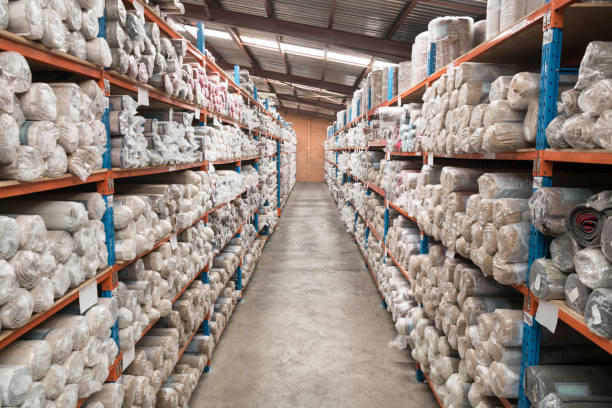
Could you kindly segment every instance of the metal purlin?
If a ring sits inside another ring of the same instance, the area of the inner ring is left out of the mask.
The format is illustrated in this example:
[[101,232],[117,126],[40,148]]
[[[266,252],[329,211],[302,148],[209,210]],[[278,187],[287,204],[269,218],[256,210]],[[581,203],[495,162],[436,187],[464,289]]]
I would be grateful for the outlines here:
[[[557,11],[550,7],[549,1],[549,9],[544,17],[544,27],[542,45],[541,72],[539,102],[538,123],[536,141],[536,149],[538,153],[534,168],[534,174],[533,190],[543,187],[552,187],[552,167],[548,166],[542,159],[541,152],[549,147],[544,131],[552,119],[556,117],[561,57],[563,11]],[[519,386],[519,408],[527,408],[532,405],[525,395],[524,384],[525,369],[530,366],[539,364],[541,331],[541,326],[535,319],[537,307],[530,290],[528,291],[524,303],[524,319],[523,328],[522,359]],[[547,237],[536,229],[532,224],[530,228],[530,243],[526,284],[529,289],[529,274],[532,264],[536,259],[546,257],[549,245]]]

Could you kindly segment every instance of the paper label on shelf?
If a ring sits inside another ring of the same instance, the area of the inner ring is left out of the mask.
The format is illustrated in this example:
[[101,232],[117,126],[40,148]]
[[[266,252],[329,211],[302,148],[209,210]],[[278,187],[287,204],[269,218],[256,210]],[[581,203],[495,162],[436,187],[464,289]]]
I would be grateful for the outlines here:
[[543,181],[543,177],[539,176],[535,176],[533,179],[533,186],[531,186],[535,189],[538,189],[542,187]]
[[547,328],[550,332],[554,334],[558,320],[558,307],[552,303],[548,301],[540,299],[538,309],[535,317],[537,322],[538,322],[543,326]]
[[112,208],[113,206],[113,196],[111,195],[109,196],[107,196],[107,208]]
[[455,252],[449,249],[447,249],[445,254],[447,258],[453,259],[455,256]]
[[200,110],[199,108],[195,108],[195,119],[198,119],[199,121],[200,117]]
[[602,321],[600,312],[597,306],[598,305],[592,305],[591,311],[592,317],[592,323],[596,325],[602,324],[601,323]]
[[140,87],[138,87],[138,95],[137,99],[138,105],[145,106],[149,106],[149,99],[148,90]]
[[534,281],[534,288],[535,290],[539,290],[541,286],[541,276],[539,275],[537,275]]
[[433,165],[434,163],[434,157],[432,153],[427,153],[427,164],[429,165]]
[[525,323],[530,326],[533,326],[533,316],[529,314],[526,312],[524,312],[524,323]]
[[110,101],[109,97],[104,97],[104,105],[105,109],[109,109],[110,105]]
[[177,170],[177,166],[170,166],[169,169],[170,172],[176,171]]
[[129,366],[134,359],[135,357],[135,346],[133,346],[127,350],[123,351],[122,361],[122,365],[124,370]]
[[570,302],[574,302],[579,296],[579,293],[578,288],[574,287],[574,288],[570,290],[568,294],[568,298]]
[[91,283],[79,290],[79,306],[81,314],[85,313],[89,308],[97,303],[98,296],[97,289],[97,281],[93,280]]
[[170,237],[169,242],[170,240],[171,249],[173,250],[177,249],[178,246],[177,242],[177,238],[176,234],[172,234]]

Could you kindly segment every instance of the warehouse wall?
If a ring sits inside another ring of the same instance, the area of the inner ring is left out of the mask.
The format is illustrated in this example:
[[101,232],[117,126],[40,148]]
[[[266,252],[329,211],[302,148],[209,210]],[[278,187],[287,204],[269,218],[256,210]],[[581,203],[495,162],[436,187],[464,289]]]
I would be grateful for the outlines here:
[[331,123],[324,119],[314,117],[300,113],[294,113],[288,112],[285,117],[287,122],[291,122],[294,129],[297,135],[297,182],[324,182],[324,156],[323,143],[326,137],[327,128]]

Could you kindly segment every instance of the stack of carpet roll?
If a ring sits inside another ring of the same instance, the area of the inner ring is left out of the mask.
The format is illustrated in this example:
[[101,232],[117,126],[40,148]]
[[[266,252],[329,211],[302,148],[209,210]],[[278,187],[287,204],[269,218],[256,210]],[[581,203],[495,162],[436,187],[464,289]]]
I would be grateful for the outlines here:
[[259,181],[259,177],[253,166],[244,166],[240,172],[235,170],[216,170],[209,165],[209,171],[214,187],[212,200],[215,205],[229,202],[245,191],[256,187]]
[[277,186],[278,184],[276,162],[273,158],[265,158],[258,161],[258,169],[259,183],[261,183],[260,192],[260,200],[258,204],[258,222],[260,230],[266,226],[275,226],[278,214],[276,209],[277,205]]
[[93,80],[76,83],[33,83],[29,65],[23,56],[15,52],[2,52],[0,56],[0,67],[3,73],[0,82],[4,82],[5,95],[0,102],[1,113],[0,121],[0,178],[24,181],[31,181],[44,176],[53,178],[68,173],[75,175],[85,181],[93,171],[102,168],[102,155],[107,143],[106,128],[101,120],[104,112],[106,99],[103,92]]
[[29,321],[32,314],[46,311],[71,288],[75,288],[87,279],[93,278],[101,270],[108,266],[108,255],[104,225],[101,220],[106,210],[106,205],[99,193],[58,193],[43,196],[37,201],[17,199],[4,199],[0,204],[0,227],[2,240],[0,255],[0,274],[2,282],[0,316],[1,329],[15,329],[24,325]]
[[241,130],[233,126],[226,125],[224,126],[206,126],[196,128],[197,134],[203,136],[204,154],[205,160],[209,161],[226,160],[249,157],[254,156],[258,154],[258,142],[246,134]]
[[563,299],[571,309],[583,315],[590,330],[603,337],[612,339],[612,192],[604,191],[594,194],[592,190],[581,188],[550,188],[538,189],[529,201],[532,223],[542,233],[553,237],[550,248],[551,259],[537,259],[532,266],[530,273],[530,287],[536,296],[548,300]]
[[243,259],[242,272],[243,286],[246,286],[249,282],[253,275],[258,262],[262,255],[264,246],[266,242],[266,237],[259,237],[254,239],[249,247],[248,252],[244,255]]
[[390,217],[390,225],[385,244],[397,262],[406,270],[408,269],[408,263],[411,256],[419,254],[421,237],[419,228],[416,224],[401,215],[397,215],[395,211],[392,211]]
[[210,216],[209,221],[214,232],[215,236],[212,242],[215,253],[219,254],[234,236],[239,232],[238,229],[242,224],[249,220],[256,209],[257,209],[258,203],[251,195],[244,199],[240,198],[233,201],[233,205],[229,206],[225,206],[213,212]]
[[117,301],[111,298],[101,298],[83,315],[79,315],[78,307],[65,309],[63,313],[54,316],[35,328],[0,352],[0,364],[2,368],[2,381],[5,386],[2,401],[3,406],[41,406],[76,407],[78,398],[85,398],[101,390],[108,376],[110,365],[114,362],[118,352],[117,344],[109,336],[117,318]]
[[550,122],[546,129],[546,138],[551,147],[558,149],[568,148],[585,149],[612,149],[612,105],[609,98],[612,93],[612,64],[610,60],[612,53],[612,42],[594,41],[587,45],[579,70],[578,81],[574,87],[565,91],[560,94],[561,102],[558,106],[557,117]]

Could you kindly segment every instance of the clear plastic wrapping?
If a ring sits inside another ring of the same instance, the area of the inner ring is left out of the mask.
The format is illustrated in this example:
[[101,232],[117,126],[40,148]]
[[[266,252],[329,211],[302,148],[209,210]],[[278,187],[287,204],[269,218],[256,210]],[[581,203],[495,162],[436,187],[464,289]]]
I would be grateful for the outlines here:
[[592,290],[585,285],[584,285],[576,273],[568,274],[565,284],[565,300],[567,305],[573,310],[583,315],[585,311],[587,300]]
[[578,101],[579,108],[584,112],[594,116],[600,115],[604,111],[612,108],[612,79],[603,79],[596,82],[588,88],[581,92]]
[[596,148],[597,146],[593,139],[593,133],[592,131],[597,120],[598,119],[587,113],[581,113],[568,118],[565,122],[564,122],[560,132],[567,144],[574,148],[581,149],[589,149]]
[[599,248],[585,248],[577,252],[574,258],[575,269],[578,276],[583,283],[588,287],[592,289],[601,288],[607,288],[612,287],[612,265],[603,255],[603,254]]
[[483,138],[483,150],[487,152],[510,152],[529,147],[529,145],[524,138],[522,124],[513,122],[506,123],[496,123],[486,128]]
[[506,262],[519,263],[527,262],[529,251],[530,227],[530,222],[520,222],[506,225],[497,230],[497,254],[501,260]]
[[558,270],[554,265],[551,259],[539,258],[534,261],[531,267],[529,277],[529,286],[532,291],[538,298],[550,300],[553,299],[564,299],[565,295],[564,288],[567,275]]
[[578,244],[572,237],[570,234],[564,234],[554,238],[551,242],[550,247],[551,256],[554,266],[564,273],[570,273],[574,271],[574,256],[581,248]]
[[608,339],[612,338],[612,288],[596,288],[589,296],[585,308],[585,312],[584,314],[587,325],[591,331],[603,337]]
[[529,200],[529,204],[531,215],[531,220],[536,229],[546,235],[558,236],[565,232],[564,223],[564,219],[577,204],[585,202],[592,194],[591,190],[580,188],[568,188],[544,187],[535,191]]
[[539,99],[540,83],[540,74],[536,73],[522,72],[515,75],[512,80],[509,88],[507,97],[509,105],[512,109],[523,110],[527,109],[530,101]]
[[550,122],[545,131],[546,138],[551,147],[555,149],[560,149],[569,148],[570,146],[565,140],[562,130],[565,123],[569,117],[565,113],[557,116]]
[[478,178],[478,190],[481,197],[487,199],[514,198],[529,198],[531,194],[532,184],[530,174],[512,173],[486,173]]

